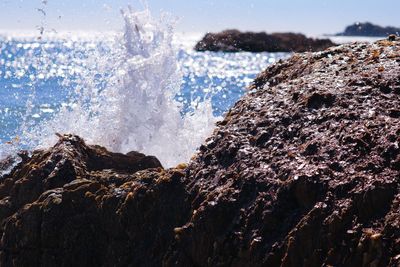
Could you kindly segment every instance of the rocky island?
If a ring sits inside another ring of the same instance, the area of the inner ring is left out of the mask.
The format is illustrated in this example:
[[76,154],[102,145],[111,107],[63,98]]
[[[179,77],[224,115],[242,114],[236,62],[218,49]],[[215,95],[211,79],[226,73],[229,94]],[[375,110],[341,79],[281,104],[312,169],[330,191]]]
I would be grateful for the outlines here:
[[356,36],[377,37],[383,37],[387,36],[391,34],[400,35],[400,28],[393,27],[389,26],[388,27],[384,27],[370,23],[371,22],[367,22],[363,23],[354,23],[353,25],[347,26],[344,32],[336,34],[338,36]]
[[164,169],[156,158],[133,152],[126,155],[109,152],[102,147],[88,145],[78,136],[63,135],[54,147],[29,153],[21,152],[18,159],[10,158],[2,163],[3,169],[11,168],[0,176],[0,266],[314,266],[400,266],[400,41],[393,37],[372,44],[356,43],[329,48],[323,52],[296,54],[267,68],[254,82],[249,93],[234,105],[191,161],[171,169]]
[[197,43],[194,49],[197,51],[213,51],[236,52],[244,51],[251,52],[295,52],[316,51],[320,51],[336,44],[328,39],[317,39],[307,38],[305,35],[296,33],[276,33],[268,34],[264,32],[254,33],[256,32],[241,32],[237,30],[227,30],[219,33],[207,33],[202,40]]

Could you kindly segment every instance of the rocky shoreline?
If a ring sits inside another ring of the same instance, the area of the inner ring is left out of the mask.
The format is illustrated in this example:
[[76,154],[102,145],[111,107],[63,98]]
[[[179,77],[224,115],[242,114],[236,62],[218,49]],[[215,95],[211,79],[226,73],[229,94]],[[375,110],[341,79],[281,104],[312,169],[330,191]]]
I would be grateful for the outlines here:
[[254,82],[248,94],[235,104],[190,162],[167,170],[153,157],[134,152],[124,155],[110,152],[98,146],[88,146],[78,136],[64,135],[53,148],[22,155],[22,159],[11,172],[0,177],[0,266],[371,266],[400,266],[400,40],[393,37],[372,44],[355,43],[330,48],[322,52],[298,54],[267,68]]
[[276,33],[268,34],[264,32],[241,32],[237,30],[227,30],[217,33],[208,33],[198,42],[194,48],[197,51],[203,51],[244,52],[295,52],[320,51],[335,45],[333,42],[328,39],[317,39],[307,38],[305,35],[296,33]]

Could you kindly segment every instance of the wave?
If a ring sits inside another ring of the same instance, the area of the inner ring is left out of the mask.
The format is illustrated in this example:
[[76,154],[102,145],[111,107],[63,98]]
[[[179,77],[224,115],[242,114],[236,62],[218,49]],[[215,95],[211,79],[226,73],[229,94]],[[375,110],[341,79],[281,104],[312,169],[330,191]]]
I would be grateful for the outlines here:
[[[32,149],[49,147],[57,141],[56,133],[70,133],[80,135],[89,143],[102,145],[113,151],[125,153],[134,150],[157,156],[164,166],[168,167],[187,161],[201,143],[211,132],[217,119],[213,114],[210,100],[191,102],[190,112],[182,114],[182,104],[174,98],[179,91],[183,78],[177,62],[177,49],[173,43],[174,31],[174,20],[165,14],[159,19],[153,18],[149,10],[135,11],[131,7],[121,11],[124,22],[123,31],[116,35],[111,43],[105,47],[88,51],[85,61],[86,68],[80,70],[79,78],[72,81],[75,89],[67,104],[63,105],[53,117],[36,125],[25,118],[21,128],[20,146]],[[15,149],[10,146],[1,149],[3,156]],[[29,100],[26,118],[31,117],[29,113],[31,102]]]

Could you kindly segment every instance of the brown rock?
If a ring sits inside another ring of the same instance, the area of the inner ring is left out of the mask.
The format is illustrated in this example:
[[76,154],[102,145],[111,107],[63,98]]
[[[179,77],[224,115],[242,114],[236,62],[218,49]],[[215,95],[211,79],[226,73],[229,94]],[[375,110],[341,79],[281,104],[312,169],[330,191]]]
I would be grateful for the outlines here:
[[24,156],[21,162],[11,160],[1,166],[18,165],[0,178],[0,266],[370,266],[399,266],[400,260],[400,118],[396,115],[400,102],[400,41],[381,41],[376,43],[343,45],[317,53],[295,54],[292,58],[271,66],[254,81],[251,91],[232,108],[191,162],[176,169],[164,170],[156,159],[134,152],[125,155],[112,153],[98,146],[88,146],[77,136],[63,136],[55,147]]
[[[400,98],[395,89],[400,86],[400,42],[389,43],[382,41],[374,44],[351,44],[328,49],[324,52],[297,54],[288,60],[272,65],[255,80],[250,92],[233,107],[207,142],[213,146],[205,146],[189,166],[187,171],[188,189],[193,196],[192,207],[196,212],[182,227],[176,243],[166,259],[168,264],[205,266],[398,266],[400,251],[400,193],[399,189],[400,121],[395,112],[400,105]],[[233,145],[234,153],[227,153]],[[374,56],[374,51],[380,51],[379,55]],[[226,156],[221,162],[221,154]],[[379,72],[379,66],[385,67]]]
[[3,177],[0,183],[1,248],[0,259],[0,266],[126,266],[159,265],[163,255],[158,251],[165,251],[174,237],[173,228],[177,225],[184,223],[183,217],[188,213],[188,206],[185,200],[185,190],[180,180],[183,175],[179,171],[164,171],[156,158],[133,152],[126,155],[109,152],[100,146],[88,146],[78,137],[69,135],[62,137],[54,147],[48,150],[34,152],[30,158],[15,168],[12,173]]

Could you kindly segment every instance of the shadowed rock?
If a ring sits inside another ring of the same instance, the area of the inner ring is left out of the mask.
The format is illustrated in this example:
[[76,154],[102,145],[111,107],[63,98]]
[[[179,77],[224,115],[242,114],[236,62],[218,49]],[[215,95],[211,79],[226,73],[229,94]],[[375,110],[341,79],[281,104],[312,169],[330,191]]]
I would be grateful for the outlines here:
[[55,147],[26,156],[10,173],[0,179],[0,217],[1,223],[0,266],[335,266],[400,266],[400,119],[397,115],[400,104],[400,43],[399,39],[380,41],[376,43],[343,45],[322,52],[299,54],[269,67],[255,79],[250,92],[235,104],[188,165],[177,169],[163,170],[157,160],[137,153],[125,155],[111,153],[97,146],[88,146],[77,136],[64,136]]
[[335,45],[335,44],[328,39],[316,39],[308,38],[302,34],[290,33],[276,33],[268,34],[264,32],[255,33],[253,32],[242,32],[235,30],[228,30],[218,33],[207,33],[202,40],[197,43],[194,50],[201,51],[214,51],[237,52],[243,51],[254,52],[295,52],[316,51],[320,51]]

